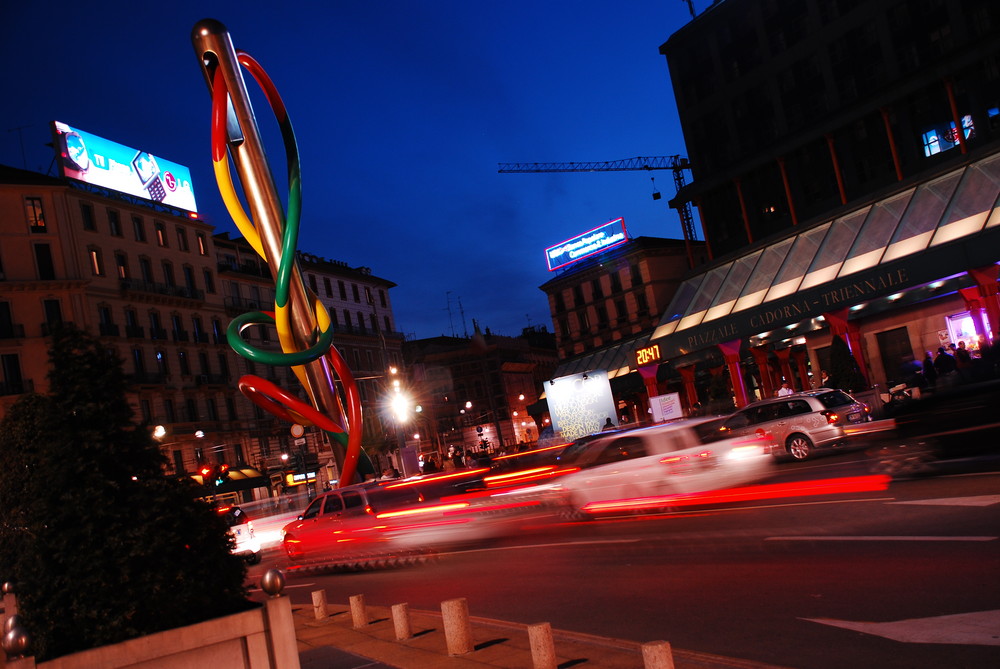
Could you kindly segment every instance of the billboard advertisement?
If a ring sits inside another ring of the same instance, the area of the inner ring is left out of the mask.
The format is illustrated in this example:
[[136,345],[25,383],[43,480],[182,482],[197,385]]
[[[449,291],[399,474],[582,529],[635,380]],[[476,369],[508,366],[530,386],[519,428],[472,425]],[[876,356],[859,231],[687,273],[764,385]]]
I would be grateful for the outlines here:
[[554,378],[545,386],[547,403],[554,431],[567,441],[591,434],[600,432],[610,417],[613,425],[618,423],[615,401],[613,397],[607,372],[600,370]]
[[548,270],[552,271],[591,256],[608,249],[623,244],[628,240],[623,218],[617,218],[587,232],[550,247],[545,251]]
[[113,190],[147,200],[191,212],[197,212],[190,171],[187,167],[134,148],[129,147],[72,127],[59,121],[53,121],[53,130],[56,150],[62,176],[96,186]]

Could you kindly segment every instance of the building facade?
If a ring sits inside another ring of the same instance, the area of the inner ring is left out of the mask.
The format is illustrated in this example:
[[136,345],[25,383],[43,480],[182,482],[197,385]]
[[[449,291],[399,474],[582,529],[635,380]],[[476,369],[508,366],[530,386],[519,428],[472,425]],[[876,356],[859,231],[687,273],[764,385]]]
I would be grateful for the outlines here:
[[[96,336],[120,357],[132,387],[129,397],[136,419],[154,428],[171,475],[196,475],[202,464],[229,464],[232,478],[220,492],[235,492],[246,500],[337,478],[330,447],[325,437],[310,429],[297,438],[290,435],[288,426],[247,400],[236,387],[240,376],[258,375],[305,397],[290,369],[263,366],[236,354],[226,340],[229,322],[240,313],[273,309],[274,289],[269,269],[242,238],[234,240],[184,212],[73,184],[69,181],[0,166],[0,416],[22,393],[47,391],[49,332],[58,324],[69,323]],[[347,280],[364,295],[372,294],[374,304],[366,304],[365,325],[338,326],[335,345],[346,354],[356,376],[365,377],[383,362],[362,351],[363,346],[398,359],[401,337],[396,334],[387,290],[396,284],[372,276],[369,270],[324,262],[309,257],[307,264],[322,296],[325,281]],[[242,334],[254,347],[280,349],[273,327],[254,326]],[[374,392],[368,391],[368,413],[377,415]],[[377,332],[368,314],[377,315]]]
[[529,408],[537,402],[543,383],[553,375],[557,360],[555,337],[543,327],[526,328],[518,338],[484,333],[477,328],[475,334],[470,338],[439,337],[409,341],[403,347],[406,372],[414,406],[421,407],[401,427],[405,443],[423,453],[436,453],[446,457],[450,447],[476,451],[482,448],[494,453],[501,451],[510,452],[537,441],[546,424],[543,415],[531,415]]
[[729,0],[716,4],[672,36],[661,48],[670,67],[695,180],[676,199],[698,205],[712,262],[684,281],[643,351],[644,362],[658,370],[659,390],[677,389],[689,407],[708,402],[711,382],[724,377],[730,406],[771,394],[785,380],[797,389],[809,388],[829,364],[834,335],[846,342],[865,379],[852,390],[876,406],[885,388],[906,380],[905,370],[942,346],[963,345],[987,368],[1000,312],[997,302],[998,215],[1000,140],[1000,7],[980,0],[965,2],[762,2]]

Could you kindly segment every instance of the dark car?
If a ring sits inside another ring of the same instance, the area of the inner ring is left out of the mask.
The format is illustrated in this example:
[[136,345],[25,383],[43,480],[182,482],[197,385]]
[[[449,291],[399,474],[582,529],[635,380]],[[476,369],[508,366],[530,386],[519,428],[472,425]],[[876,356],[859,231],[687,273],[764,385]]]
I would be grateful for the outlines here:
[[854,436],[870,445],[868,453],[872,471],[894,475],[909,475],[934,472],[945,462],[1000,454],[1000,381],[965,385],[921,397],[900,407],[891,419],[872,424],[873,430],[858,430]]

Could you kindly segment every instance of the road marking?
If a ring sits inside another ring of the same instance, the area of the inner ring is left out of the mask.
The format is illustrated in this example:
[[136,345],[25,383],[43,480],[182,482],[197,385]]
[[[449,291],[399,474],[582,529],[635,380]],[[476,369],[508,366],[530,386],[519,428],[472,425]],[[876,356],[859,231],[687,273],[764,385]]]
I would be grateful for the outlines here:
[[985,495],[981,496],[960,497],[914,500],[890,502],[894,504],[921,505],[959,506],[974,507],[987,506],[996,504],[1000,504],[1000,495]]
[[994,610],[878,623],[874,622],[859,622],[820,618],[799,618],[807,621],[847,629],[906,643],[925,643],[1000,646],[1000,609]]
[[835,536],[822,536],[806,535],[804,536],[788,536],[766,537],[764,541],[935,541],[942,542],[959,541],[978,542],[993,541],[999,538],[995,536],[916,536],[866,535],[853,536],[849,535]]

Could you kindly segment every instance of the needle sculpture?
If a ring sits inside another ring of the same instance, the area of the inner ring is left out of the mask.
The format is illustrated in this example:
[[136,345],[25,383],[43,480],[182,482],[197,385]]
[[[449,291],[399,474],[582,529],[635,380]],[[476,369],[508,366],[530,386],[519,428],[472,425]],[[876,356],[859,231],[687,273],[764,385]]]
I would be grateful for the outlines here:
[[[309,404],[269,381],[252,374],[239,379],[239,390],[259,407],[286,421],[319,427],[329,436],[340,471],[339,485],[345,487],[374,469],[361,447],[362,411],[357,384],[346,362],[334,346],[332,322],[324,305],[303,283],[296,256],[302,200],[298,150],[290,119],[276,87],[258,62],[245,52],[235,50],[224,24],[210,18],[196,23],[191,36],[211,93],[211,151],[217,184],[227,209],[244,238],[267,263],[275,281],[275,310],[250,312],[233,319],[227,331],[228,344],[239,354],[249,360],[269,365],[290,367],[309,395]],[[247,69],[260,87],[278,123],[283,140],[287,166],[287,211],[283,208],[267,161],[241,69]],[[251,327],[272,325],[277,329],[281,352],[261,350],[249,344],[242,336]],[[236,190],[230,169],[230,158],[236,168],[250,212],[245,211]],[[338,380],[343,390],[343,397],[337,391]]]

